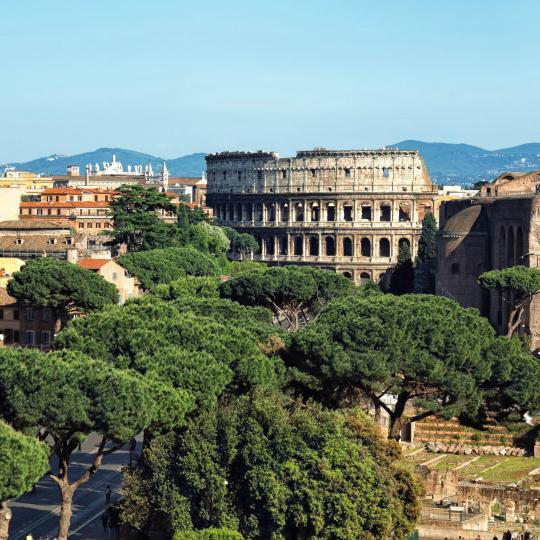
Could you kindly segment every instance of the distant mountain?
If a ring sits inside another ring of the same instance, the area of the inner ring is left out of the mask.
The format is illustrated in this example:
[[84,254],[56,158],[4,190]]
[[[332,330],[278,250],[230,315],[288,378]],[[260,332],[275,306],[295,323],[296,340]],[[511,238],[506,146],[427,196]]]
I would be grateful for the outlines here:
[[[406,140],[389,146],[404,149],[417,149],[425,159],[433,181],[438,184],[459,184],[466,185],[483,180],[491,180],[506,171],[519,171],[540,170],[540,143],[529,143],[493,151],[465,144],[454,144]],[[152,155],[120,148],[101,148],[94,151],[70,156],[57,154],[23,163],[10,163],[18,169],[52,175],[64,175],[69,164],[79,165],[82,175],[87,163],[100,164],[111,161],[113,152],[126,170],[128,165],[144,165],[150,162],[155,173],[161,171],[164,159]],[[196,153],[176,158],[165,160],[171,176],[199,177],[206,168],[205,153]]]
[[69,156],[58,154],[40,158],[24,163],[11,163],[4,166],[12,166],[18,169],[49,175],[64,175],[68,165],[78,165],[83,175],[86,165],[91,163],[94,167],[96,163],[102,168],[103,162],[110,162],[114,153],[118,161],[122,162],[125,171],[129,165],[145,165],[151,162],[154,172],[162,171],[163,162],[167,162],[167,167],[171,176],[200,177],[206,167],[204,159],[206,153],[198,153],[167,160],[148,154],[120,148],[101,148],[94,151]]
[[490,151],[482,148],[464,144],[432,143],[413,140],[407,140],[389,146],[404,149],[418,149],[424,158],[433,181],[439,184],[460,184],[465,185],[484,180],[491,180],[507,171],[527,171],[540,169],[540,143],[530,143],[508,148]]

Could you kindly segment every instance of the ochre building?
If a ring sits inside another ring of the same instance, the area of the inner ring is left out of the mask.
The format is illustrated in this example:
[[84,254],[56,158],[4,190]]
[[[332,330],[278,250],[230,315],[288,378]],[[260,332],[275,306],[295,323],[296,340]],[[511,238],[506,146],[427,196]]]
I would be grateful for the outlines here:
[[254,257],[270,264],[311,264],[336,270],[360,283],[371,279],[375,281],[384,280],[397,259],[400,244],[407,243],[414,258],[416,254],[422,219],[426,213],[435,211],[438,189],[433,185],[424,161],[417,151],[393,149],[344,151],[316,149],[297,152],[295,157],[281,158],[274,152],[224,152],[206,156],[208,186],[207,203],[213,210],[218,223],[254,235],[259,243],[259,253]]

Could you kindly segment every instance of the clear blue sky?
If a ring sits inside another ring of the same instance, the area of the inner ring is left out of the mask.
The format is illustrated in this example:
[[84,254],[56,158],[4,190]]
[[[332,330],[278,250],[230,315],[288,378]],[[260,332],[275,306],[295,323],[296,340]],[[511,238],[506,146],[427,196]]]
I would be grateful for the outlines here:
[[76,153],[104,146],[120,146],[172,158],[192,152],[228,149],[271,149],[284,153],[320,145],[331,148],[376,147],[410,138],[432,141],[463,142],[494,148],[540,140],[540,0],[231,0],[227,1],[137,0],[2,0],[0,7],[0,162],[30,159],[52,153]]

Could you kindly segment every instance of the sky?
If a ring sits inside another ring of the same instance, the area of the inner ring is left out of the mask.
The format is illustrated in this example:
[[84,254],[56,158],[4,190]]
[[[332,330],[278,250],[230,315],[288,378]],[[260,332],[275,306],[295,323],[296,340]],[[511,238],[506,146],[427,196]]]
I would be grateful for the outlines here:
[[196,0],[0,0],[0,163],[27,160],[59,152],[69,155],[102,147],[122,147],[170,158],[192,153],[226,150],[273,150],[285,155],[313,147],[342,148],[379,147],[406,139],[473,144],[491,149],[540,141],[540,0]]

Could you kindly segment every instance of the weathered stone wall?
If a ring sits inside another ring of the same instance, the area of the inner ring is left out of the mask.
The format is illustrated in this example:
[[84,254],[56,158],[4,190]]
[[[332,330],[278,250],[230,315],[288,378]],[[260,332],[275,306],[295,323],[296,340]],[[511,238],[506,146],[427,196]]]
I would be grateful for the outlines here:
[[[488,197],[459,201],[449,201],[441,204],[440,215],[441,230],[438,235],[438,264],[436,278],[436,293],[456,299],[462,306],[478,308],[501,333],[505,332],[509,314],[508,303],[503,295],[495,292],[488,293],[480,288],[477,283],[478,276],[485,271],[518,265],[540,267],[540,197],[535,195],[529,196],[501,198]],[[533,349],[540,345],[540,299],[536,298],[526,313],[523,329],[531,333]]]
[[226,152],[207,156],[208,190],[208,204],[212,207],[219,223],[255,235],[261,247],[256,258],[270,263],[311,264],[335,269],[346,274],[357,282],[383,279],[396,260],[401,242],[407,242],[414,257],[424,214],[436,208],[437,193],[421,157],[416,151],[384,149],[376,151],[339,151],[317,150],[296,153],[296,157],[282,158],[272,152]]

